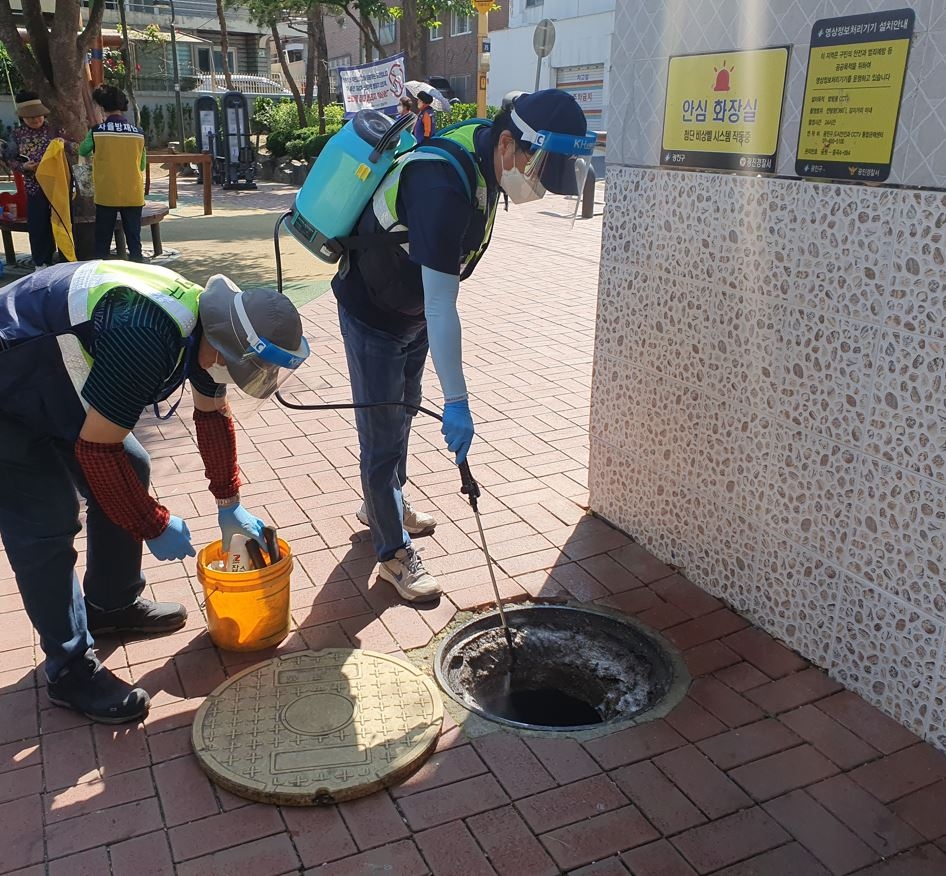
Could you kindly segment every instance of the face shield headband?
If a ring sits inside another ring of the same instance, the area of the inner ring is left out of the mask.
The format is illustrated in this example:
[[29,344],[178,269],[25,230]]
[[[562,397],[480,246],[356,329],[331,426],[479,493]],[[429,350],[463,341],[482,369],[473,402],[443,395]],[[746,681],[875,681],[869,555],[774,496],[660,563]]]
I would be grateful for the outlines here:
[[574,135],[534,129],[512,108],[511,119],[522,134],[521,139],[531,144],[531,154],[523,175],[536,190],[547,190],[557,194],[577,196],[570,219],[574,220],[591,164],[591,159],[597,140],[597,134]]
[[248,347],[236,361],[231,361],[225,356],[227,370],[239,388],[249,396],[261,401],[271,396],[305,360],[309,354],[309,345],[303,336],[298,350],[289,351],[258,335],[249,318],[242,300],[244,292],[240,291],[234,297],[232,311],[246,336]]
[[234,296],[233,305],[239,321],[245,333],[252,352],[266,363],[271,365],[293,370],[299,367],[308,356],[310,351],[306,339],[302,337],[300,347],[295,351],[291,352],[284,349],[259,336],[256,332],[251,323],[242,301],[245,292],[241,291]]

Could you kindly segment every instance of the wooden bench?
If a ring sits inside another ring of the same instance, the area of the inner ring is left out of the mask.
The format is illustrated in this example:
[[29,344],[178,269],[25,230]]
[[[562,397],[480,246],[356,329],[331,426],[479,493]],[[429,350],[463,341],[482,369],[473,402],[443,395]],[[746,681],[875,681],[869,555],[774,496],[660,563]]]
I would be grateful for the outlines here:
[[[168,206],[158,203],[145,203],[142,212],[142,227],[150,227],[154,255],[161,255],[163,251],[160,233],[160,223],[169,213]],[[13,219],[0,219],[0,234],[2,238],[6,264],[14,267],[17,262],[12,232],[28,232],[26,217]],[[120,215],[116,218],[115,241],[117,255],[124,258],[127,254],[127,246]],[[83,223],[94,222],[94,216],[77,220]]]
[[178,165],[184,165],[197,164],[201,166],[201,172],[203,187],[203,209],[204,215],[212,215],[212,156],[208,153],[148,153],[145,177],[145,193],[149,194],[151,181],[150,172],[150,164],[167,164],[169,172],[169,189],[168,193],[169,207],[174,210],[177,205],[177,187]]

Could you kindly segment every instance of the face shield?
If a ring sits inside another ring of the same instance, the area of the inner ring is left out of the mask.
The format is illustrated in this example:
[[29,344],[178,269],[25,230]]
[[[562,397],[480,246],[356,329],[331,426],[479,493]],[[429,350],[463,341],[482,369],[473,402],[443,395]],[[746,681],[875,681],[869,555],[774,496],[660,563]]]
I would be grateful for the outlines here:
[[522,173],[527,183],[536,193],[548,191],[555,194],[576,196],[574,210],[569,218],[573,221],[576,216],[580,199],[591,164],[591,159],[597,139],[596,133],[580,135],[565,134],[544,130],[536,130],[529,126],[513,108],[511,112],[511,120],[522,133],[521,139],[531,144],[531,150],[528,161]]
[[301,331],[301,321],[295,308],[287,298],[269,289],[241,290],[226,277],[217,274],[209,280],[199,300],[199,310],[204,332],[208,342],[220,355],[233,382],[247,395],[260,400],[270,397],[309,356],[309,347]]

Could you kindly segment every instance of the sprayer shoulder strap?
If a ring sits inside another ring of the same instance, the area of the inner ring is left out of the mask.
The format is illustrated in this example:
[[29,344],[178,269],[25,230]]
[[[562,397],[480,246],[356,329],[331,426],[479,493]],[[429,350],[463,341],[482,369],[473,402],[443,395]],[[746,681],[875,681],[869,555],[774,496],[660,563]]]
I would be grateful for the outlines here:
[[[461,145],[450,140],[435,137],[423,145],[410,150],[405,156],[418,153],[435,155],[453,166],[464,185],[468,200],[475,205],[477,186],[477,170],[472,156]],[[398,246],[408,242],[409,232],[405,230],[352,235],[338,238],[338,242],[347,249],[354,250],[368,249],[378,246]]]

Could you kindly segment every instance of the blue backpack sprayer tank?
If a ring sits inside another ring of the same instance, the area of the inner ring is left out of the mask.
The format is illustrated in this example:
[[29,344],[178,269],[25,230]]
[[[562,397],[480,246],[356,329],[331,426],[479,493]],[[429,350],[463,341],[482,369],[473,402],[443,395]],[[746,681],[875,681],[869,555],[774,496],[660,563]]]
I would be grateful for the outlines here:
[[338,262],[345,249],[337,240],[350,234],[381,180],[391,166],[397,154],[409,150],[415,143],[408,130],[415,118],[411,113],[394,120],[378,110],[367,109],[360,112],[327,142],[297,195],[287,226],[295,238],[318,258],[329,263]]

